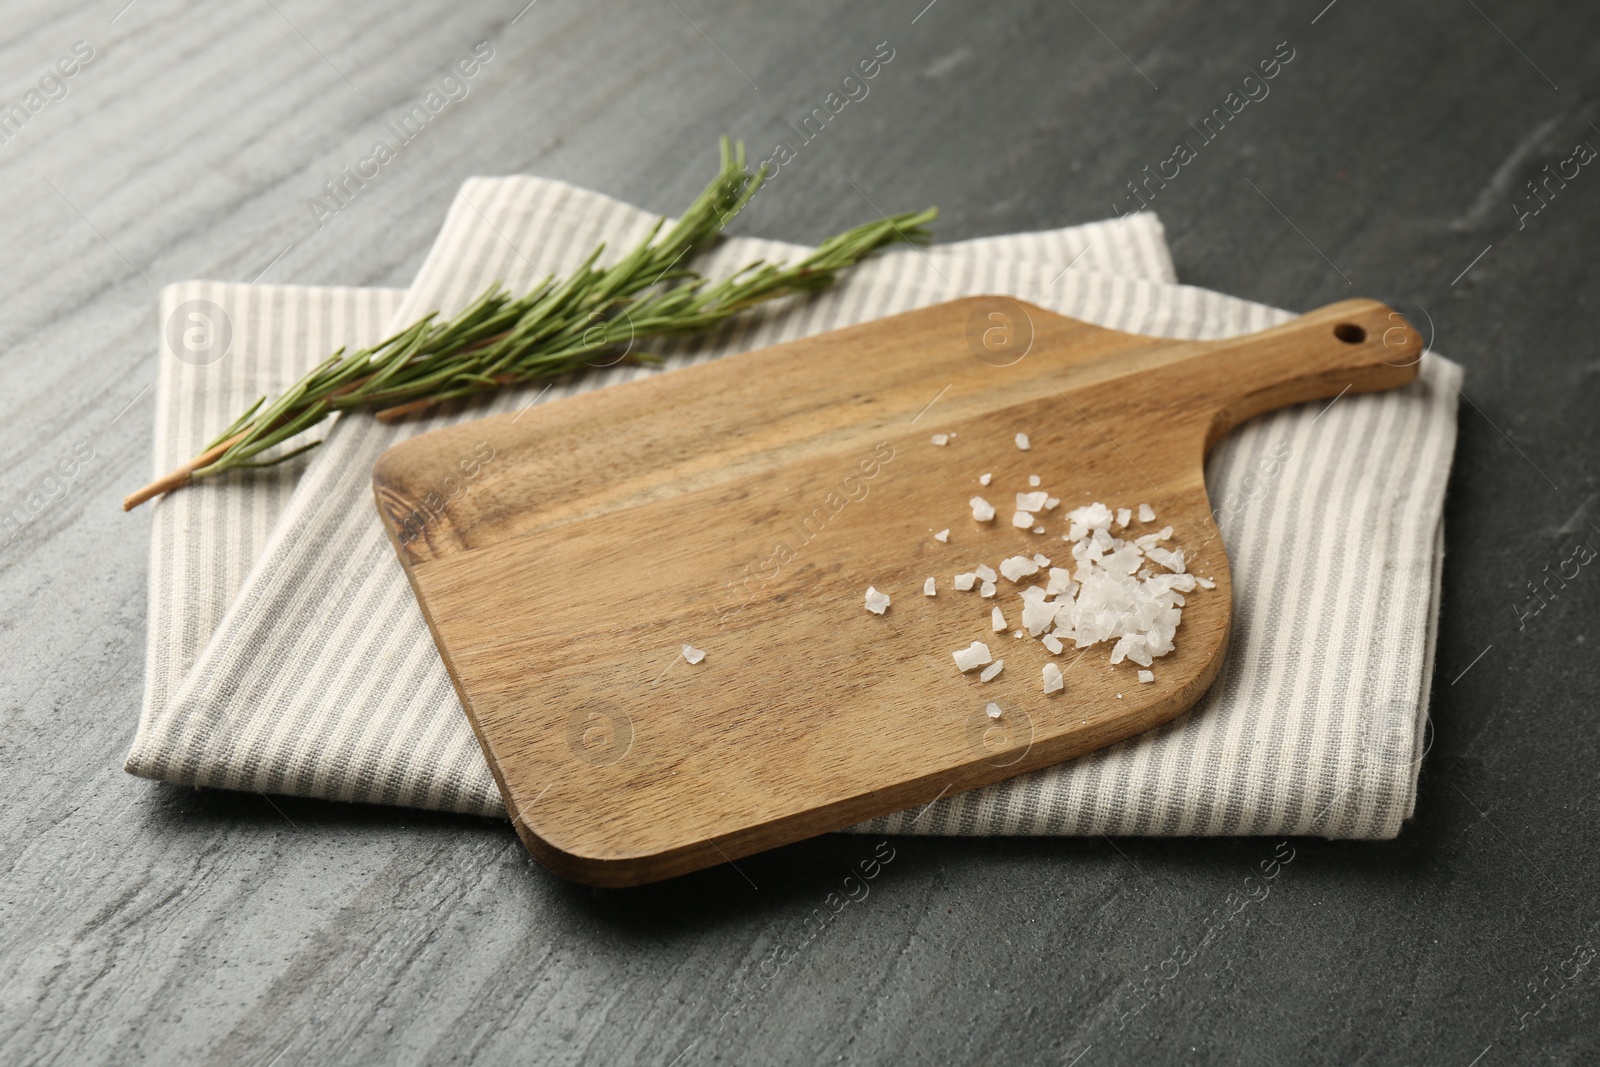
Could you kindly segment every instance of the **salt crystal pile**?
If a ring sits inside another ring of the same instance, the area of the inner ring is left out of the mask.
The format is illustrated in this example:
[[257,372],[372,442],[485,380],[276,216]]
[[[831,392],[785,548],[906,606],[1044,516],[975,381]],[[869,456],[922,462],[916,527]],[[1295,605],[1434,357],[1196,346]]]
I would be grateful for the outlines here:
[[[1188,592],[1215,588],[1215,581],[1188,573],[1185,551],[1171,544],[1172,526],[1136,535],[1132,523],[1154,524],[1157,514],[1148,502],[1116,509],[1096,501],[1067,511],[1062,537],[1072,558],[1067,566],[1055,566],[1043,552],[1010,555],[996,569],[983,563],[952,577],[956,591],[978,590],[981,599],[995,599],[1001,576],[1018,588],[1020,628],[1012,631],[1015,639],[1036,638],[1050,656],[1062,656],[1068,642],[1079,650],[1110,643],[1110,664],[1129,661],[1145,669],[1172,650]],[[1012,527],[1041,535],[1061,499],[1042,488],[1040,475],[1028,475],[1028,490],[1016,492]],[[980,681],[991,682],[1002,673],[1005,660],[992,660],[987,644],[977,641],[951,654],[962,674],[981,667]],[[1067,685],[1061,665],[1046,661],[1040,671],[1044,694],[1062,692]],[[997,515],[993,504],[975,495],[968,502],[974,521],[990,524]],[[889,596],[868,586],[865,607],[881,616],[889,607]],[[1000,603],[990,607],[990,626],[997,635],[1011,629]],[[1013,440],[1020,451],[1031,450],[1028,434],[1018,432]],[[936,579],[928,576],[922,589],[927,598],[936,596]],[[1154,671],[1141,669],[1136,673],[1141,684],[1154,683]],[[932,443],[945,446],[953,435],[935,434]],[[991,486],[993,474],[987,471],[977,478],[982,486]],[[948,544],[948,528],[934,534],[936,541]],[[999,717],[999,705],[989,704],[990,717]],[[1006,530],[990,528],[990,535],[1006,536]]]

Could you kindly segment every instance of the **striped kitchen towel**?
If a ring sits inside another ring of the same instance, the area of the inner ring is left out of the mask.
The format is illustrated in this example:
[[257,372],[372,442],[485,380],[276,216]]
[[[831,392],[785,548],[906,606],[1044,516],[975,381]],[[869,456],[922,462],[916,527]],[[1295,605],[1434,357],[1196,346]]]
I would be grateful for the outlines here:
[[[1333,837],[1392,837],[1413,807],[1431,672],[1443,495],[1454,442],[1458,367],[1429,353],[1418,381],[1402,390],[1276,413],[1247,423],[1216,448],[1206,471],[1235,578],[1234,639],[1221,677],[1198,707],[1165,727],[1090,756],[870,824],[877,831],[959,834],[1320,834]],[[370,499],[371,463],[395,441],[448,423],[552,400],[663,370],[618,366],[554,385],[506,390],[484,403],[391,427],[360,414],[341,416],[317,451],[267,476],[210,480],[155,504],[146,699],[127,770],[185,784],[502,815],[499,796]],[[257,394],[274,392],[337,345],[367,343],[433,309],[455,312],[496,279],[516,290],[574,266],[599,241],[618,249],[637,239],[654,219],[638,209],[555,181],[507,177],[466,182],[413,286],[407,292],[186,283],[164,290],[155,466],[160,473],[193,454]],[[884,254],[854,270],[832,291],[763,308],[708,336],[659,347],[669,369],[962,296],[1002,292],[1111,328],[1160,336],[1214,338],[1262,329],[1291,317],[1285,312],[1176,284],[1158,221],[1147,213],[1119,221]],[[735,237],[704,256],[699,267],[716,276],[755,258],[792,259],[804,250],[778,242]]]

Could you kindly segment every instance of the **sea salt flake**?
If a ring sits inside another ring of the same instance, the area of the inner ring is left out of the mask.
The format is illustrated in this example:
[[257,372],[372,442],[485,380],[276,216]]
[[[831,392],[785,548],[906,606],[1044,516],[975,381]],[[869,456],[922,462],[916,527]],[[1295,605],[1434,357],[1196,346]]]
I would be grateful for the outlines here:
[[1025,433],[1018,432],[1014,439],[1017,449],[1024,451],[1030,450],[1031,446],[1029,436]]
[[869,612],[882,616],[890,604],[890,597],[886,594],[878,591],[870,585],[865,592],[865,607]]
[[1185,569],[1184,552],[1180,549],[1169,550],[1158,547],[1150,547],[1144,552],[1147,557],[1170,571],[1182,574]]
[[978,479],[981,485],[986,486],[990,484],[992,477],[992,473],[984,473]]
[[1065,686],[1063,674],[1058,665],[1054,663],[1045,663],[1042,669],[1043,693],[1050,694],[1063,690]]
[[1031,487],[1038,487],[1041,483],[1041,478],[1037,475],[1030,475],[1028,480]]
[[1031,636],[1037,636],[1054,624],[1058,609],[1058,605],[1042,599],[1025,600],[1022,615],[1022,624]]
[[951,435],[947,434],[940,433],[931,435],[931,443],[936,446],[944,446],[948,444]]
[[1016,507],[1017,511],[1035,512],[1043,510],[1049,495],[1041,490],[1036,492],[1020,493],[1015,494]]
[[1154,510],[1148,503],[1141,503],[1138,507],[1138,518],[1140,522],[1145,523],[1153,522],[1156,517]]
[[1125,528],[1131,520],[1133,512],[1129,508],[1119,508],[1116,512],[1116,523],[1119,528]]
[[1053,654],[1061,654],[1064,647],[1060,639],[1052,634],[1047,634],[1042,639],[1043,645]]
[[684,659],[691,664],[699,664],[705,657],[706,653],[702,650],[686,643],[682,645],[682,654]]
[[1127,658],[1140,665],[1148,667],[1152,661],[1147,638],[1141,633],[1129,633],[1123,635],[1117,642],[1111,653],[1110,661],[1114,666]]
[[[1112,511],[1103,503],[1096,502],[1075,509],[1068,513],[1069,522],[1075,525],[1081,525],[1087,530],[1106,530],[1111,524],[1114,518]],[[1074,540],[1081,539],[1074,536]]]
[[984,598],[992,598],[996,593],[996,584],[992,581],[984,581],[980,588],[980,596]]
[[936,595],[936,583],[935,578],[930,576],[925,581],[923,591],[925,596],[932,597]]
[[1050,567],[1051,560],[1040,553],[1035,553],[1032,558],[1033,562],[1041,567]]
[[1018,511],[1014,513],[1011,521],[1014,527],[1025,529],[1030,529],[1034,524],[1034,519],[1033,515],[1027,512]]
[[983,582],[992,582],[996,580],[996,571],[992,568],[986,565],[980,564],[974,568],[976,574]]
[[940,542],[944,543],[948,542],[950,530],[946,528],[934,534],[934,539]]
[[999,606],[993,606],[991,613],[991,623],[992,629],[996,632],[1000,632],[1006,630],[1008,625]]
[[959,591],[968,591],[973,588],[977,578],[976,574],[969,572],[955,575],[953,579],[954,588]]
[[980,522],[989,522],[995,517],[995,508],[980,496],[974,496],[969,501],[973,518]]
[[990,653],[987,645],[981,642],[974,641],[967,648],[954,651],[952,655],[959,670],[964,673],[974,668],[990,662]]
[[1024,556],[1018,555],[1003,560],[999,569],[1001,574],[1012,582],[1020,582],[1022,578],[1038,573],[1040,566],[1035,561]]
[[1148,670],[1141,670],[1137,672],[1138,678],[1141,683],[1152,683],[1156,680],[1153,672]]
[[999,719],[1002,714],[1002,710],[997,703],[991,702],[987,704],[986,711],[988,718],[993,719]]
[[992,663],[985,667],[980,674],[980,681],[987,683],[999,675],[1003,669],[1004,665],[1004,659],[997,659]]

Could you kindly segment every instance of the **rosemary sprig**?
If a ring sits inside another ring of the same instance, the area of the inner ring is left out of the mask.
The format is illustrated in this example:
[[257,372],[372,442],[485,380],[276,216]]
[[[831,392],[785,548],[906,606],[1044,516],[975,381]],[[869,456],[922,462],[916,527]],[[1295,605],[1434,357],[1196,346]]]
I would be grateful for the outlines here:
[[449,320],[432,313],[374,347],[348,353],[342,347],[271,404],[263,397],[242,414],[197,457],[125,498],[124,511],[199,479],[232,470],[266,468],[315,447],[315,441],[270,459],[258,457],[340,411],[371,406],[380,420],[401,418],[442,402],[488,392],[507,385],[603,365],[602,357],[658,363],[657,357],[631,350],[636,341],[702,332],[763,301],[831,285],[839,274],[883,246],[899,242],[923,243],[936,209],[887,217],[830,237],[796,265],[755,262],[713,283],[681,264],[703,249],[750,200],[764,180],[765,171],[747,171],[743,144],[722,139],[720,172],[668,231],[661,219],[645,239],[610,267],[598,267],[603,245],[565,279],[550,278],[519,297],[494,284],[470,306]]

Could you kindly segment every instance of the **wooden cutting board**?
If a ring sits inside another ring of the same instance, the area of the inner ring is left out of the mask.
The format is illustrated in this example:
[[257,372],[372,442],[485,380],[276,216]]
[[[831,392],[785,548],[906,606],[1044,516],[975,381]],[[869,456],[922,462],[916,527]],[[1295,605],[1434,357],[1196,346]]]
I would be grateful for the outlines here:
[[[1003,297],[957,301],[421,435],[389,449],[373,470],[378,506],[522,840],[537,859],[564,877],[608,887],[643,883],[717,864],[1073,758],[1151,728],[1191,708],[1216,677],[1228,640],[1232,584],[1203,481],[1204,454],[1233,425],[1283,405],[1399,386],[1415,378],[1423,341],[1400,316],[1375,301],[1344,301],[1259,334],[1211,343],[1155,339],[1106,330]],[[1158,521],[1129,526],[1130,536],[1172,525],[1191,572],[1217,584],[1189,594],[1173,652],[1154,662],[1155,683],[1140,684],[1132,661],[1110,666],[1108,644],[1052,658],[1039,642],[991,630],[991,605],[1018,626],[1017,587],[1002,578],[995,600],[952,589],[951,576],[1020,553],[1070,558],[1061,539],[1067,510],[1095,501],[1130,509],[1149,502]],[[1038,535],[1009,522],[1030,474],[1062,501]],[[956,669],[951,652],[983,640],[1008,664],[990,683]],[[1066,691],[1045,696],[1040,671],[1048,658],[1063,667]],[[884,616],[863,609],[869,584],[893,597]],[[996,505],[995,521],[975,522],[967,502],[975,494]],[[686,642],[707,653],[693,666],[679,652]]]

